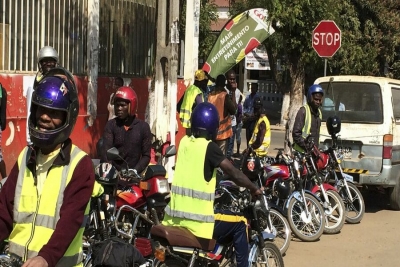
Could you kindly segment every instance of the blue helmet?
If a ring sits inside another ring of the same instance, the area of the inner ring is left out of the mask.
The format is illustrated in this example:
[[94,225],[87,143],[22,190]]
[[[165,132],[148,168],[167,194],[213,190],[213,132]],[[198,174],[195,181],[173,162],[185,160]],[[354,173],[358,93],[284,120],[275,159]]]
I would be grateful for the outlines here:
[[219,115],[217,110],[215,106],[210,103],[205,102],[197,105],[193,111],[191,118],[191,128],[192,134],[196,137],[203,137],[209,140],[213,140],[216,138],[219,126]]
[[[49,147],[62,143],[69,138],[76,122],[79,109],[79,105],[77,89],[72,75],[66,70],[62,68],[57,68],[57,71],[54,71],[52,75],[47,74],[36,86],[32,95],[32,102],[29,119],[29,131],[30,137],[34,145],[42,148]],[[57,129],[45,131],[38,129],[36,118],[36,111],[39,105],[40,106],[51,109],[65,111],[66,115],[64,124]]]
[[307,102],[311,102],[312,100],[312,94],[317,93],[322,93],[320,94],[324,95],[324,92],[322,88],[319,84],[315,84],[311,86],[310,86],[307,93]]

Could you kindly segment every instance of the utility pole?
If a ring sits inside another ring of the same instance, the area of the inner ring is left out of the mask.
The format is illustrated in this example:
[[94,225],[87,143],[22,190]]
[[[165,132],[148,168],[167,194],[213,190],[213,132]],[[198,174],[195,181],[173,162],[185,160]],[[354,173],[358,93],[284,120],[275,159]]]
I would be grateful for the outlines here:
[[[177,80],[178,58],[179,28],[179,0],[159,0],[157,8],[158,15],[157,18],[157,39],[155,67],[154,91],[150,90],[148,107],[149,123],[157,139],[159,139],[165,142],[169,132],[171,145],[175,145],[176,114],[177,94]],[[174,175],[172,169],[175,163],[175,157],[168,158],[165,166],[169,175],[168,178],[171,183]],[[169,10],[169,14],[167,17],[167,10]],[[169,7],[167,8],[168,3]]]
[[195,71],[198,69],[198,60],[199,38],[199,28],[200,6],[200,0],[191,0],[186,2],[186,15],[185,38],[185,42],[184,75],[185,85],[193,84],[193,79]]

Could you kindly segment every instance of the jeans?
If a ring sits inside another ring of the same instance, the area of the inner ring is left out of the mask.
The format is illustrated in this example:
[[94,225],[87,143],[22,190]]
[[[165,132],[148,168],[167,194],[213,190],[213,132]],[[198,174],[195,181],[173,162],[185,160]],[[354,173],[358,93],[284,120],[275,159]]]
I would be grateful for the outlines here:
[[233,133],[231,137],[229,138],[227,142],[228,142],[227,147],[226,157],[228,157],[228,158],[232,156],[234,147],[235,136],[237,131],[237,126],[232,126],[232,133]]
[[233,241],[233,245],[235,250],[236,257],[237,267],[248,267],[248,260],[249,252],[247,230],[247,226],[245,217],[235,214],[229,211],[219,211],[215,210],[215,223],[213,237],[219,244],[224,244],[229,243]]

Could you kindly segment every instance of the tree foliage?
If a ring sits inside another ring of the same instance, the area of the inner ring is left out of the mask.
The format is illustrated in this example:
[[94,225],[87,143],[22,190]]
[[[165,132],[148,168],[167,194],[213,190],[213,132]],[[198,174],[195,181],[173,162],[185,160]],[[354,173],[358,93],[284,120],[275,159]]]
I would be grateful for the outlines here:
[[[212,48],[216,39],[215,35],[211,34],[211,23],[218,21],[217,7],[213,1],[207,0],[200,0],[200,6],[199,29],[199,50],[198,57],[201,58],[206,59]],[[186,22],[186,0],[180,0],[180,7],[182,7],[181,11],[182,10],[180,18],[180,28],[181,38],[184,39],[185,28]]]

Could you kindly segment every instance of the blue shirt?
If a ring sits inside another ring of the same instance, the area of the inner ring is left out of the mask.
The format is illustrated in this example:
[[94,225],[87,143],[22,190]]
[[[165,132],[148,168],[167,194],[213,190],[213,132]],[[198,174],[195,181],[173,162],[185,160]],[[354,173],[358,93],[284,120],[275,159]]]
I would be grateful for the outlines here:
[[255,96],[250,95],[252,94],[247,95],[243,105],[243,114],[253,114],[253,103],[255,98],[258,97],[258,93],[257,93],[253,95]]

